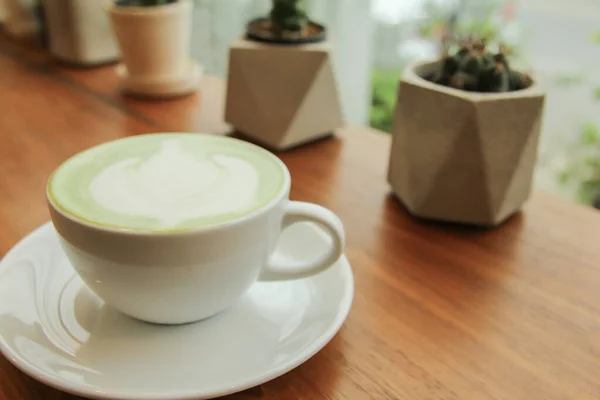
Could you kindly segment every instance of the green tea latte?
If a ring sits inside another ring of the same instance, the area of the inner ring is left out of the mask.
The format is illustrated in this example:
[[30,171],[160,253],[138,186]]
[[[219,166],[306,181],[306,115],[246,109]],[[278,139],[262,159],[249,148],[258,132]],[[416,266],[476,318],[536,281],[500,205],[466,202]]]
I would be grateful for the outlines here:
[[266,205],[284,190],[287,172],[281,162],[264,149],[239,140],[212,135],[185,133],[166,133],[136,136],[105,143],[82,152],[65,161],[52,175],[48,183],[48,194],[52,202],[64,212],[90,223],[117,228],[158,231],[183,230],[222,223],[244,216]]

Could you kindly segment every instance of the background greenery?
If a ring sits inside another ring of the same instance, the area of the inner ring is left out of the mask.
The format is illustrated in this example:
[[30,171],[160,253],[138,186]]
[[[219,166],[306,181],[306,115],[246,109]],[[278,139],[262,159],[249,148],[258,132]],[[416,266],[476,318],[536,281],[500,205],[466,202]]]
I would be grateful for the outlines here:
[[372,96],[370,116],[370,125],[376,129],[386,132],[391,132],[399,82],[401,68],[388,70],[375,70],[372,79]]
[[[559,173],[558,178],[559,182],[564,186],[573,188],[576,194],[576,200],[583,204],[592,205],[600,210],[600,130],[596,124],[592,122],[585,122],[580,125],[578,135],[578,140],[572,145],[565,149],[567,156],[570,161],[566,167]],[[559,78],[560,84],[568,86],[583,85],[588,85],[590,92],[590,101],[596,102],[600,106],[600,87],[593,87],[586,81],[585,77],[578,76],[576,77],[563,77]],[[596,44],[600,45],[600,30],[592,35],[592,42]]]

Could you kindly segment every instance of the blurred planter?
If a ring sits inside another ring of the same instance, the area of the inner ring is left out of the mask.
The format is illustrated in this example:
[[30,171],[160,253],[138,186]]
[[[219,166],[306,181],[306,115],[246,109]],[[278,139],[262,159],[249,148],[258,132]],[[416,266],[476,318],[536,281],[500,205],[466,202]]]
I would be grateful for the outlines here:
[[190,52],[192,13],[192,0],[179,0],[171,4],[143,7],[125,6],[119,5],[122,1],[111,4],[108,8],[123,63],[116,68],[124,91],[134,94],[153,97],[166,97],[183,95],[196,91],[202,72],[200,66],[191,59]]
[[225,120],[243,134],[272,150],[286,150],[333,134],[334,130],[342,125],[342,115],[328,42],[305,44],[292,46],[266,43],[243,39],[234,44],[230,50],[229,69],[228,73]]
[[492,227],[500,224],[520,209],[530,195],[537,152],[545,94],[536,81],[524,90],[502,93],[479,93],[463,91],[432,83],[423,78],[435,70],[438,62],[410,64],[400,81],[399,95],[395,112],[388,172],[388,180],[394,192],[411,214],[422,218]]
[[44,14],[47,31],[47,40],[50,53],[59,60],[67,63],[85,66],[115,62],[119,57],[118,49],[109,20],[108,16],[104,10],[105,6],[105,0],[44,0]]
[[20,39],[31,40],[35,40],[40,28],[37,13],[36,4],[36,0],[3,0],[4,5],[2,26],[8,35]]

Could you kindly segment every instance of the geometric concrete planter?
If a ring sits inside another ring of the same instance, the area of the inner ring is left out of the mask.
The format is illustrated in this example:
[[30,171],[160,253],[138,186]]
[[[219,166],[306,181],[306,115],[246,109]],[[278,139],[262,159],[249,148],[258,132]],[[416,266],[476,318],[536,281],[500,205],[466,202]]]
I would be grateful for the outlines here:
[[325,41],[318,43],[295,45],[285,45],[259,42],[252,40],[242,39],[232,45],[230,49],[227,86],[225,120],[243,134],[270,149],[279,151],[310,142],[329,135],[343,124],[340,101],[331,60],[329,44]]
[[437,62],[410,65],[401,78],[392,134],[392,142],[388,170],[388,180],[395,194],[411,214],[423,218],[491,227],[500,224],[520,209],[530,195],[537,152],[545,95],[537,82],[523,90],[501,93],[477,93],[464,91],[432,83],[422,78],[437,68]]

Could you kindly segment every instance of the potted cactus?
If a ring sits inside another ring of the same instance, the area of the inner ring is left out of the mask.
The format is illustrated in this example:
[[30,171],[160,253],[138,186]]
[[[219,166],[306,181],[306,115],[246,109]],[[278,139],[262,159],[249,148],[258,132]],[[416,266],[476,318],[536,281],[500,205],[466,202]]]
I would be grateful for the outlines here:
[[111,2],[108,9],[122,59],[122,63],[116,67],[124,91],[145,96],[162,97],[187,94],[196,90],[202,72],[200,66],[191,59],[190,50],[192,9],[193,5],[191,0],[118,0]]
[[305,0],[272,0],[272,7],[268,16],[252,20],[247,26],[245,36],[230,47],[225,119],[240,133],[273,150],[285,150],[332,134],[334,130],[342,125],[342,115],[337,86],[331,61],[330,46],[326,36],[326,27],[309,19]]
[[498,53],[493,53],[486,48],[485,42],[468,39],[460,45],[458,51],[452,55],[445,55],[437,65],[436,69],[423,77],[437,84],[467,91],[483,93],[492,93],[507,92],[525,89],[533,83],[529,74],[511,69],[507,57],[506,51],[501,45]]
[[483,41],[468,39],[460,42],[456,50],[433,61],[410,65],[401,77],[392,133],[392,143],[388,171],[388,180],[395,194],[411,213],[423,218],[486,226],[496,226],[518,211],[530,195],[544,104],[545,94],[539,84],[528,74],[511,68],[506,50],[501,45],[498,52],[491,52]]
[[247,31],[247,36],[254,40],[275,43],[300,44],[303,43],[320,42],[326,39],[326,32],[325,27],[310,20],[307,13],[306,0],[273,0],[273,5],[268,17],[259,18],[252,21],[248,24]]

